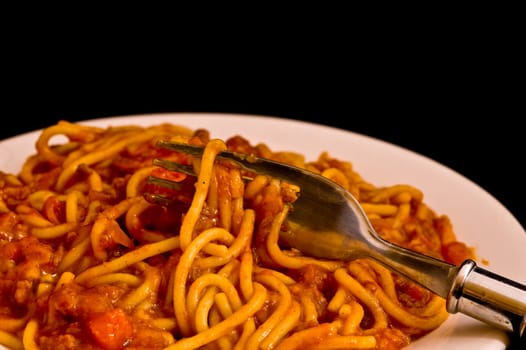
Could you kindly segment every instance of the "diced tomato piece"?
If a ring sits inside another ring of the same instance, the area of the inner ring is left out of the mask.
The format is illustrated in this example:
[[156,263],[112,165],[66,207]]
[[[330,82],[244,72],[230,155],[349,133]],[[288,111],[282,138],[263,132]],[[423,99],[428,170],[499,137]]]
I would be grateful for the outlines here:
[[90,333],[97,345],[106,350],[118,350],[123,348],[131,339],[133,335],[133,327],[131,322],[122,309],[117,308],[110,311],[94,315],[87,321],[87,326]]

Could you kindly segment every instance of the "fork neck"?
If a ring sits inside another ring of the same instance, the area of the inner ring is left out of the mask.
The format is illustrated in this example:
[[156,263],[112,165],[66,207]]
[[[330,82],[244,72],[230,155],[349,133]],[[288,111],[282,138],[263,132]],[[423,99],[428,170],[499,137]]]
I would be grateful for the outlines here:
[[459,269],[456,266],[434,258],[421,254],[412,251],[391,243],[383,239],[375,232],[371,231],[371,239],[369,247],[371,251],[370,256],[394,271],[406,277],[439,295],[445,298],[448,294],[452,283]]

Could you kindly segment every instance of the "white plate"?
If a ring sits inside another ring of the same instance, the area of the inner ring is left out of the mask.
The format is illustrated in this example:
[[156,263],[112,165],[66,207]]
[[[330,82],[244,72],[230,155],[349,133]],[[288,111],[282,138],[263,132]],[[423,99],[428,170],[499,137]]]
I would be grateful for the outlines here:
[[[332,156],[352,162],[355,168],[366,180],[375,185],[410,184],[423,190],[425,202],[439,214],[447,214],[451,219],[459,239],[476,248],[479,257],[489,260],[488,269],[504,276],[526,284],[526,278],[523,251],[526,246],[526,234],[520,223],[501,203],[480,187],[454,171],[426,157],[389,143],[356,133],[311,123],[273,117],[233,114],[187,113],[151,114],[89,120],[81,123],[89,125],[102,126],[134,124],[147,126],[164,122],[176,123],[193,128],[205,128],[211,131],[211,136],[224,139],[238,134],[247,138],[253,143],[264,142],[274,151],[287,150],[300,152],[310,160],[315,160],[322,151],[327,150]],[[437,329],[411,345],[409,349],[504,349],[508,342],[507,334],[463,315],[455,314]],[[35,151],[34,144],[40,131],[33,131],[0,142],[0,170],[17,173],[26,157]]]

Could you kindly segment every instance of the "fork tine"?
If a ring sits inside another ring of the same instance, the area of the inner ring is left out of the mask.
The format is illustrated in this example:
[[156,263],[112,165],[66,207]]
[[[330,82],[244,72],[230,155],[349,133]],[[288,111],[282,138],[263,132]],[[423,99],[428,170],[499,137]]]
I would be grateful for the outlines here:
[[159,166],[168,170],[173,171],[179,172],[192,176],[196,176],[196,174],[192,166],[188,165],[185,165],[171,161],[157,158],[153,160],[153,165],[158,166]]
[[165,206],[168,206],[172,204],[183,203],[187,204],[191,202],[191,197],[189,197],[188,191],[192,182],[183,181],[179,182],[169,179],[152,175],[147,177],[145,191],[143,192],[143,196],[148,202]]
[[[217,158],[234,162],[242,168],[251,172],[261,173],[262,171],[258,169],[258,165],[261,161],[261,159],[252,155],[232,152],[228,151],[218,153]],[[159,147],[168,149],[189,155],[195,157],[201,157],[204,151],[204,147],[169,141],[159,140],[156,145]],[[186,165],[164,159],[157,158],[153,160],[153,165],[159,166],[165,169],[182,173],[192,176],[198,176],[195,172],[194,167],[190,165]],[[251,181],[254,177],[243,173],[242,178],[246,181]],[[269,160],[265,160],[265,162],[272,162]]]
[[[164,206],[168,206],[174,203],[179,199],[175,192],[182,190],[182,186],[181,183],[162,177],[151,175],[147,177],[146,185],[150,185],[149,190],[156,187],[164,190],[160,191],[156,190],[153,192],[147,191],[143,194],[145,199],[150,203],[157,204]],[[155,166],[161,167],[167,170],[182,173],[191,176],[197,176],[191,165],[184,165],[179,163],[163,159],[155,158],[152,163]],[[167,189],[170,193],[164,193]]]
[[[264,159],[251,154],[228,151],[221,151],[216,157],[223,160],[232,161],[245,170],[251,173],[263,174],[284,180],[290,183],[295,184],[301,187],[307,182],[311,182],[310,178],[314,176],[319,178],[320,186],[323,186],[323,182],[328,182],[329,180],[296,167],[269,159]],[[179,152],[196,157],[201,157],[204,151],[204,147],[182,143],[162,140],[157,142],[157,146]],[[330,191],[333,185],[325,185],[325,190]],[[172,166],[166,163],[165,163],[166,166]],[[184,172],[184,167],[180,169]],[[246,178],[250,179],[250,175]]]
[[[302,189],[302,194],[303,202],[318,202],[320,196],[323,196],[325,202],[337,206],[341,205],[343,196],[345,189],[322,175],[313,173],[307,170],[269,159],[260,158],[255,155],[229,151],[221,151],[216,157],[223,160],[232,161],[245,170],[253,174],[263,174],[280,179],[297,186]],[[161,140],[157,142],[157,146],[196,157],[202,156],[204,151],[204,147],[171,141]],[[160,160],[158,163],[174,169],[179,166],[171,163],[171,161]],[[321,208],[326,212],[332,210],[329,205]],[[307,209],[313,206],[307,204],[300,207]],[[250,174],[244,174],[244,178],[251,179]],[[179,168],[183,172],[188,169],[184,166]],[[297,206],[294,213],[299,213]]]
[[170,180],[153,176],[149,176],[147,179],[147,183],[150,184],[155,185],[172,190],[180,190],[181,188],[180,184],[177,182]]
[[[156,192],[158,191],[152,192],[146,191],[143,195],[146,200],[151,203],[160,205],[164,206],[168,206],[175,202],[173,195],[169,195]],[[146,183],[149,185],[158,186],[158,187],[172,191],[176,191],[181,189],[181,185],[174,181],[166,179],[153,176],[148,176]]]
[[169,206],[175,202],[173,198],[165,195],[159,194],[155,194],[147,192],[143,194],[144,198],[150,203],[168,207]]
[[[153,185],[153,192],[147,190],[144,194],[144,198],[151,203],[167,206],[178,201],[176,192],[182,188],[179,182],[161,176],[149,175],[146,181],[147,185]],[[157,147],[163,148],[182,153],[189,156],[198,158],[202,156],[204,151],[204,147],[169,141],[160,140],[156,144]],[[159,158],[154,158],[152,164],[167,170],[185,174],[194,177],[198,176],[195,171],[193,166],[179,163],[175,161]],[[259,159],[250,155],[226,151],[217,155],[217,158],[229,161],[232,161],[242,168],[248,170],[252,170],[251,166],[247,166],[247,163]],[[251,181],[254,177],[247,174],[242,174],[241,178],[245,181]],[[165,190],[172,191],[169,193],[165,193]]]
[[[158,166],[167,170],[182,173],[191,176],[197,176],[192,166],[181,164],[176,162],[158,158],[154,158],[152,163],[154,166]],[[147,179],[147,184],[167,189],[173,191],[181,190],[181,186],[178,182],[164,178],[151,175]],[[152,203],[164,206],[168,206],[176,201],[171,193],[170,195],[159,193],[144,192],[144,198],[151,203]],[[158,147],[170,148],[172,147],[167,147],[171,143],[157,142]]]
[[155,144],[159,147],[176,151],[184,153],[188,155],[195,156],[201,156],[203,153],[204,148],[202,146],[198,146],[182,143],[170,141],[162,140],[160,140]]
[[[326,228],[338,225],[339,219],[338,214],[346,201],[345,196],[345,189],[322,175],[313,173],[307,170],[269,159],[257,157],[256,155],[229,151],[223,151],[217,154],[216,158],[221,160],[232,161],[250,174],[243,174],[243,178],[250,180],[254,174],[262,174],[276,178],[301,188],[301,200],[296,202],[294,209],[288,215],[289,221],[298,218],[305,226],[308,220],[310,226],[314,229]],[[199,158],[203,155],[204,147],[169,141],[158,141],[156,146]],[[188,174],[194,170],[190,167],[181,166],[167,160],[159,160],[155,162],[161,166]],[[318,219],[319,217],[334,218],[334,220],[328,219],[329,223]],[[356,216],[350,213],[350,217]]]

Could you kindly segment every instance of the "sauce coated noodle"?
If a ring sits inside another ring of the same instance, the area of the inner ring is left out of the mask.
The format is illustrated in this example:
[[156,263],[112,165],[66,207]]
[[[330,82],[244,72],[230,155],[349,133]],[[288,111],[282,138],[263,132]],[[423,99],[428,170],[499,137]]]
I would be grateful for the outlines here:
[[[216,154],[226,148],[290,163],[324,175],[347,189],[360,201],[374,226],[383,237],[397,244],[456,264],[473,255],[471,249],[457,239],[447,216],[435,214],[423,201],[422,191],[409,185],[400,184],[379,188],[365,181],[353,168],[349,161],[335,159],[323,151],[316,161],[309,162],[299,153],[273,151],[265,144],[254,145],[240,135],[224,140],[212,139],[208,129],[192,130],[180,125],[164,124],[148,127],[130,126],[99,128],[62,121],[43,130],[36,143],[36,152],[26,160],[19,174],[0,173],[0,344],[12,349],[280,349],[399,349],[439,326],[448,317],[444,300],[365,258],[348,263],[309,258],[279,244],[278,233],[284,226],[288,210],[301,190],[275,179],[257,175],[248,180],[239,168],[215,160]],[[170,139],[206,146],[202,160],[192,162],[187,156],[154,147],[157,139]],[[153,167],[152,158],[163,158],[194,166],[197,178]],[[163,193],[177,200],[174,204],[163,206],[146,201],[144,191]],[[171,191],[145,183],[150,174],[176,181],[179,186]],[[68,141],[58,145],[50,143],[54,135],[65,135]]]

